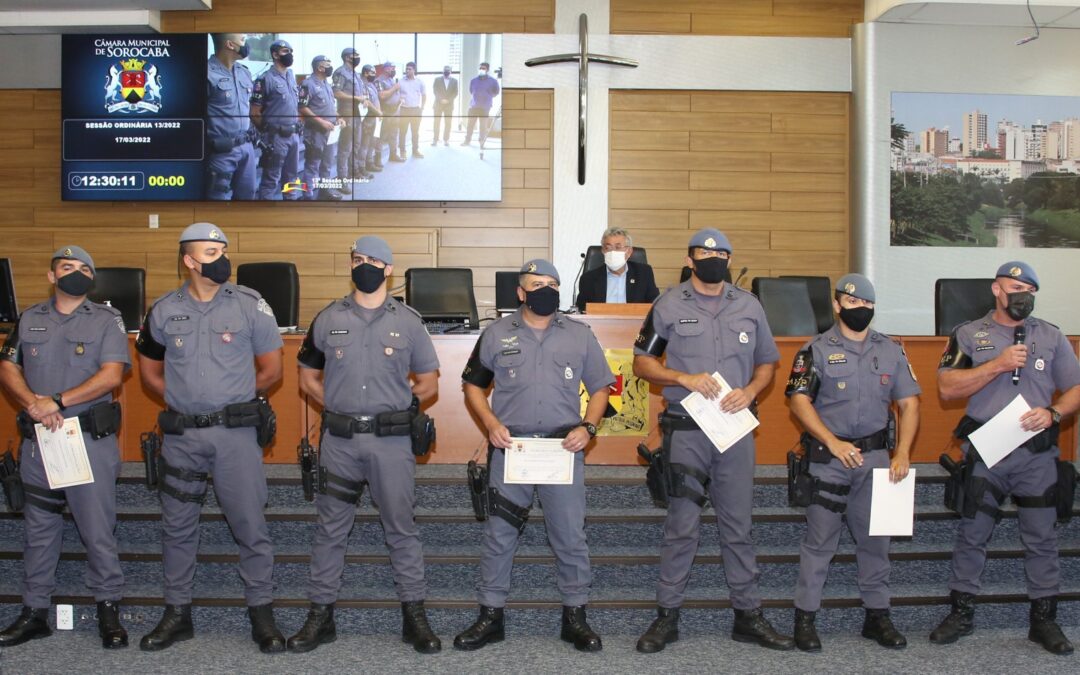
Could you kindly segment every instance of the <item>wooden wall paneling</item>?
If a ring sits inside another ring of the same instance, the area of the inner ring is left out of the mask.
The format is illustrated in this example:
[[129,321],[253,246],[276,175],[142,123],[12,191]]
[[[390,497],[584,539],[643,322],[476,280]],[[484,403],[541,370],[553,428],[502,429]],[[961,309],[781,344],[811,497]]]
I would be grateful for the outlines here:
[[734,268],[749,267],[745,285],[755,276],[775,276],[781,273],[843,275],[848,265],[848,195],[849,191],[848,140],[849,95],[844,94],[801,92],[662,92],[618,91],[611,93],[609,224],[629,228],[636,244],[646,247],[660,286],[676,283],[686,256],[686,244],[692,232],[704,227],[717,227],[726,232],[735,247]]
[[654,0],[610,0],[610,24],[613,33],[688,33],[708,35],[740,35],[830,37],[849,37],[852,24],[863,21],[863,0],[675,0],[660,7]]

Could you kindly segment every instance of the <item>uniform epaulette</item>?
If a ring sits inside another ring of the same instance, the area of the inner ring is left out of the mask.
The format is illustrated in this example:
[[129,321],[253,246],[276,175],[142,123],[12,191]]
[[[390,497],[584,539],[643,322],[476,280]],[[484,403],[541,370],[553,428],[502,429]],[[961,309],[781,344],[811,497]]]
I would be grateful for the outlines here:
[[241,293],[249,296],[257,300],[263,299],[262,298],[261,294],[256,290],[246,286],[235,285],[236,290]]
[[390,297],[388,304],[393,303],[400,306],[404,308],[413,314],[422,321],[423,319],[422,315],[414,308],[405,303],[398,300],[396,298]]

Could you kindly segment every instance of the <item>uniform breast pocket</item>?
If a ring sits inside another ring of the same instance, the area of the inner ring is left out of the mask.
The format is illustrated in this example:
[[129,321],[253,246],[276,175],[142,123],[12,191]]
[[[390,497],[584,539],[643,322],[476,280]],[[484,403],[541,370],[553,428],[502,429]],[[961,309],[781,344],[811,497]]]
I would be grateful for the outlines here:
[[340,360],[352,355],[353,349],[354,336],[348,332],[332,332],[326,338],[326,347],[324,353],[327,360]]
[[704,342],[705,325],[696,320],[692,322],[677,322],[672,326],[675,339],[669,339],[667,349],[681,356],[690,356],[701,355]]
[[496,375],[496,387],[516,388],[524,384],[526,378],[522,372],[525,361],[525,356],[520,350],[514,350],[513,353],[497,353],[494,360]]
[[555,369],[554,374],[555,380],[565,388],[570,389],[577,390],[582,376],[583,360],[583,355],[563,353],[558,353],[554,355]]
[[196,349],[196,337],[194,333],[195,327],[190,320],[186,321],[170,321],[166,322],[164,327],[166,352],[169,358],[179,362],[187,361]]
[[53,333],[46,331],[33,331],[32,329],[24,332],[20,337],[20,345],[22,353],[24,367],[35,364],[44,364],[47,356],[46,351],[46,345]]
[[878,397],[886,401],[891,400],[892,389],[896,384],[896,378],[907,375],[899,370],[899,357],[879,357],[876,361],[872,362],[871,371],[874,378]]
[[827,401],[844,401],[851,400],[856,394],[856,364],[848,359],[843,362],[829,363],[827,359],[822,369],[824,376],[819,392],[819,397]]
[[245,361],[252,358],[252,352],[249,334],[245,323],[239,319],[229,318],[227,319],[218,319],[211,322],[211,352],[220,362],[231,364],[241,360]]
[[403,372],[407,374],[409,363],[409,343],[406,338],[397,333],[382,335],[380,341],[382,348],[382,354],[381,361],[384,366],[396,372]]
[[67,343],[65,347],[68,354],[68,363],[73,367],[83,371],[92,370],[97,371],[96,356],[97,350],[96,339],[92,336],[81,336],[76,334],[67,336]]

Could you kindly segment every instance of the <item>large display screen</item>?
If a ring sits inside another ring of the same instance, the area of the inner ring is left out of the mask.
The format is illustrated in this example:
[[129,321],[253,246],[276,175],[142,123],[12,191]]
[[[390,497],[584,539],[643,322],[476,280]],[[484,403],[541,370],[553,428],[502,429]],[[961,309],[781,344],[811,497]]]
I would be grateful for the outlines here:
[[146,35],[64,35],[62,45],[62,199],[76,201],[497,201],[501,199],[501,34],[331,34],[201,33]]

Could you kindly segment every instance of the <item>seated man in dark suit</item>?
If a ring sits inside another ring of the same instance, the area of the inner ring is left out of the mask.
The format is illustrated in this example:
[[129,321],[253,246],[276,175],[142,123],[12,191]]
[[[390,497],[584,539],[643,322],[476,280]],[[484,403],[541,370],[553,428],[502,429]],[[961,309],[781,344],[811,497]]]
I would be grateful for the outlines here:
[[650,303],[659,295],[652,268],[647,264],[628,261],[633,250],[631,235],[623,228],[609,228],[603,234],[602,243],[605,265],[585,272],[581,277],[576,305],[580,311],[584,312],[586,303]]

